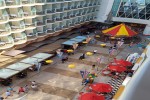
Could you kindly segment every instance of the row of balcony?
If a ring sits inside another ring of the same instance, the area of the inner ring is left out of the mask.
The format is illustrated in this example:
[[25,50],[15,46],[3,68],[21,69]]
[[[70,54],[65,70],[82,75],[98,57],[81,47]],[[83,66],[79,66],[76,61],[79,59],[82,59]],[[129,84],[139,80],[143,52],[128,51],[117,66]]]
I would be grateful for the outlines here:
[[69,24],[63,25],[62,23],[58,26],[55,24],[50,27],[45,28],[42,30],[35,29],[31,30],[27,30],[23,32],[17,33],[13,33],[9,36],[6,36],[0,37],[0,47],[1,51],[3,49],[7,49],[13,47],[15,45],[23,44],[24,43],[28,41],[33,40],[41,36],[44,36],[49,34],[53,34],[54,32],[63,31],[61,30],[66,29],[72,27],[73,27],[80,24],[84,22],[87,22],[93,19],[94,19],[94,17],[92,18],[87,18],[79,19],[78,21],[70,23],[72,22],[67,23]]
[[15,45],[22,44],[28,41],[36,39],[36,38],[50,34],[54,34],[56,32],[62,31],[62,30],[70,28],[83,23],[86,22],[93,20],[95,17],[88,15],[90,16],[83,16],[77,19],[72,19],[72,21],[70,20],[63,21],[58,23],[54,23],[50,25],[45,26],[41,28],[37,28],[29,30],[26,30],[22,32],[14,33],[13,33],[8,36],[4,36],[0,37],[0,49],[5,49],[13,47]]
[[100,5],[100,0],[86,0],[82,1],[84,0],[79,1],[81,0],[76,1],[70,0],[1,0],[0,3],[0,7],[11,6],[20,6],[24,5],[22,6],[31,5],[36,5],[36,3],[40,4],[39,3],[47,4],[48,2],[48,4],[59,3],[63,3],[67,2],[71,3],[80,4],[85,6]]
[[61,9],[48,9],[41,11],[36,11],[31,9],[31,10],[24,11],[20,9],[22,8],[17,9],[19,8],[14,8],[13,12],[9,13],[7,12],[11,12],[6,10],[0,11],[0,16],[1,14],[0,19],[0,23],[5,23],[9,21],[7,20],[12,21],[16,21],[25,19],[30,18],[34,18],[38,15],[39,17],[39,15],[44,16],[47,14],[47,15],[57,13],[55,12],[59,12],[59,13],[56,14],[62,14],[67,13],[67,16],[79,16],[94,12],[98,11],[99,10],[95,7],[89,7],[91,8],[86,8],[75,10],[72,11],[72,10],[65,12],[60,12],[61,11],[63,10]]
[[45,17],[41,19],[40,18],[30,19],[24,20],[14,21],[7,23],[1,24],[0,32],[0,36],[6,36],[12,34],[10,33],[20,32],[26,30],[35,29],[37,27],[41,27],[51,24],[60,22],[65,21],[76,19],[73,23],[76,23],[77,20],[81,18],[79,17],[84,17],[85,15],[85,20],[90,20],[94,19],[94,12],[89,13],[85,13],[85,12],[83,13],[75,14],[71,14],[64,16],[63,15],[59,16],[55,16],[55,15],[47,17],[47,18]]

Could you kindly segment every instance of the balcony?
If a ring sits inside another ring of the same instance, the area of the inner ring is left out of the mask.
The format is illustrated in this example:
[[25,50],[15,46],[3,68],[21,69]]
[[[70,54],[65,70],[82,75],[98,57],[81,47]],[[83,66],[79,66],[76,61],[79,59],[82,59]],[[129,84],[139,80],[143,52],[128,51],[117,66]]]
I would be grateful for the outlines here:
[[41,26],[45,25],[45,22],[43,21],[37,21],[36,24],[37,26]]
[[19,32],[24,30],[25,29],[25,25],[19,25],[21,26],[17,25],[11,25],[11,31],[16,31],[17,32],[18,31]]
[[92,6],[92,3],[91,3],[89,4],[88,5],[88,6]]
[[47,32],[45,31],[37,31],[37,35],[39,36],[43,36],[46,35]]
[[63,1],[71,2],[73,0],[65,0]]
[[55,27],[54,30],[56,32],[61,30],[61,27]]
[[30,17],[35,17],[36,16],[36,12],[31,12],[33,11],[29,12],[23,12],[25,18]]
[[71,9],[77,9],[77,7],[75,6],[71,6]]
[[25,4],[34,4],[36,2],[33,0],[22,0],[22,4],[24,5]]
[[5,29],[0,29],[0,36],[7,36],[11,34],[10,31],[12,29],[7,29],[9,28]]
[[56,0],[56,2],[63,2],[65,0]]
[[45,3],[45,0],[35,0],[36,3]]
[[55,13],[57,11],[54,9],[46,9],[46,13],[48,14]]
[[14,42],[12,37],[10,36],[6,36],[8,37],[1,37],[0,40],[0,50],[2,50],[10,48],[14,46]]
[[56,21],[51,19],[46,19],[47,23],[54,23]]
[[82,6],[87,7],[88,7],[88,4],[85,4]]
[[12,19],[15,20],[22,20],[23,18],[23,14],[9,14],[9,19],[12,20]]
[[5,7],[5,5],[4,1],[0,1],[0,8]]
[[27,37],[27,41],[35,40],[37,37],[36,33],[35,33],[29,32],[31,33],[26,33]]
[[64,19],[60,18],[56,18],[56,21],[62,21]]
[[71,18],[75,17],[75,14],[71,14],[70,16]]
[[65,16],[64,19],[69,19],[70,18],[69,14],[68,16]]
[[36,14],[39,15],[45,15],[45,11],[37,11]]
[[79,13],[75,15],[80,16],[81,16],[81,13]]
[[55,10],[57,11],[55,12],[60,12],[64,11],[64,8],[60,8]]
[[66,25],[64,25],[63,28],[68,28],[68,26]]
[[97,5],[96,1],[93,5]]
[[48,35],[49,34],[50,34],[55,32],[53,29],[49,28],[47,30]]
[[64,7],[64,10],[68,10],[68,7]]
[[0,16],[0,22],[8,21],[9,18],[8,15],[4,15]]
[[86,13],[87,12],[82,12],[82,15],[85,15]]
[[26,42],[27,42],[27,37],[25,33],[14,33],[15,35],[13,37],[15,46],[16,45],[22,44]]
[[36,28],[35,23],[25,23],[25,28],[28,29],[35,29]]
[[73,23],[68,24],[72,27],[73,25],[74,27],[74,23]]
[[79,4],[78,8],[82,8],[84,6],[80,5]]
[[8,6],[20,6],[21,8],[21,1],[13,0],[7,0],[5,2],[7,7]]

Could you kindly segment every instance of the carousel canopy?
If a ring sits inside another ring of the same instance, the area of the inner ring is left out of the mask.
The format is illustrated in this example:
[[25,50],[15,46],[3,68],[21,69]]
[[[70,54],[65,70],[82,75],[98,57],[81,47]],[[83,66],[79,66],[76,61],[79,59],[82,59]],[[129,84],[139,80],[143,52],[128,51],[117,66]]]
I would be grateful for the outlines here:
[[123,37],[121,36],[126,37],[131,37],[137,34],[137,33],[132,30],[127,26],[125,24],[122,24],[118,25],[108,29],[102,31],[104,34],[113,36],[118,37]]

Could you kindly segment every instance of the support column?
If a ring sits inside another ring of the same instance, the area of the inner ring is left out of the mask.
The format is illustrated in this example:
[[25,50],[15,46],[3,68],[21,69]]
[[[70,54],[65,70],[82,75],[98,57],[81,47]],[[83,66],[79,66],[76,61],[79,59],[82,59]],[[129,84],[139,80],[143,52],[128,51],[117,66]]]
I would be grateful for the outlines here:
[[146,25],[146,26],[143,32],[143,35],[150,35],[150,25]]
[[94,20],[97,22],[106,22],[104,21],[108,19],[107,18],[112,8],[114,0],[102,0],[101,3],[101,5],[99,7],[99,12],[97,14],[97,18]]

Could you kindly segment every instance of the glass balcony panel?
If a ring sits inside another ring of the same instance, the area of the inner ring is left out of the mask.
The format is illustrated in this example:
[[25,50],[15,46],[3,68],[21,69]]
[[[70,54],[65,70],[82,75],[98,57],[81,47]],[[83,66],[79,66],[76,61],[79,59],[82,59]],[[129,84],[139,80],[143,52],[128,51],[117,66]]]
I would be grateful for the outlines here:
[[45,25],[45,22],[43,21],[38,21],[36,22],[37,24],[36,25],[38,26]]
[[26,28],[31,27],[35,27],[35,23],[25,23],[25,26]]
[[9,14],[9,18],[12,19],[19,18],[18,14]]
[[22,4],[34,4],[36,2],[33,0],[22,0]]
[[0,3],[0,7],[4,7],[5,5],[4,1],[1,0]]
[[36,3],[45,3],[45,0],[35,0]]
[[37,31],[38,36],[41,36],[46,35],[46,32],[42,31]]
[[47,23],[54,23],[56,21],[52,19],[47,19]]
[[45,13],[45,11],[37,11],[36,14],[39,15],[44,15]]
[[9,19],[8,15],[3,15],[0,17],[0,21],[7,21]]
[[57,0],[47,0],[47,3],[55,2]]
[[53,33],[55,31],[51,28],[47,28],[47,30],[46,30],[48,34],[51,33]]
[[60,12],[64,11],[64,8],[60,8],[55,10],[57,11],[55,12]]
[[48,9],[46,10],[47,14],[51,13],[55,13],[57,11],[54,9]]
[[6,2],[6,6],[7,6],[20,5],[21,3],[21,1],[19,0],[6,0],[5,4]]
[[63,0],[66,1],[73,1],[71,0]]
[[63,2],[65,0],[56,0],[56,2]]
[[20,26],[12,25],[11,28],[12,31],[19,30],[17,29],[22,29],[23,26]]

